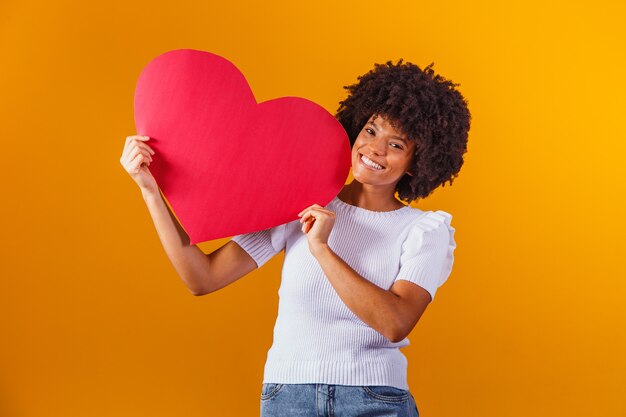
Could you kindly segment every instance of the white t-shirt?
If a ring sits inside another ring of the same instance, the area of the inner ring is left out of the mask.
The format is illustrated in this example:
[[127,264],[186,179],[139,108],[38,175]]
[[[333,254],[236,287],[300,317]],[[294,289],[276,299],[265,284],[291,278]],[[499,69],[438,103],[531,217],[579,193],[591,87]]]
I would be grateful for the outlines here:
[[[317,383],[347,385],[385,385],[409,390],[407,379],[407,359],[399,349],[409,345],[408,337],[395,344],[364,322],[345,305],[328,280],[318,262],[310,252],[307,240],[298,219],[282,225],[256,232],[238,235],[232,239],[248,252],[260,267],[280,251],[285,250],[279,294],[278,314],[274,329],[273,344],[268,352],[263,383]],[[434,299],[436,291],[447,279],[451,272],[456,244],[450,214],[444,211],[424,211],[408,206],[388,212],[377,212],[350,205],[336,197],[324,207],[337,214],[328,242],[330,248],[360,275],[385,290],[389,290],[396,280],[408,280],[426,289]]]

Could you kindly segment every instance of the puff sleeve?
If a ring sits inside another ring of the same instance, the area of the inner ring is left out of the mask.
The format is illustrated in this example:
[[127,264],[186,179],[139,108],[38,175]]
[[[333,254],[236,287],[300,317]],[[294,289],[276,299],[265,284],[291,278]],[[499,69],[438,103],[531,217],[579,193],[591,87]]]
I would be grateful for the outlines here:
[[241,246],[254,260],[259,268],[274,256],[284,249],[286,244],[285,235],[286,223],[278,226],[258,231],[234,236],[232,240]]
[[446,281],[450,274],[454,260],[454,251],[457,245],[454,238],[455,228],[451,226],[452,215],[444,211],[439,210],[435,212],[428,212],[415,223],[411,225],[406,239],[402,244],[400,264],[400,270],[395,280],[406,280],[414,283],[427,290],[431,296],[431,301],[434,300],[436,290]]

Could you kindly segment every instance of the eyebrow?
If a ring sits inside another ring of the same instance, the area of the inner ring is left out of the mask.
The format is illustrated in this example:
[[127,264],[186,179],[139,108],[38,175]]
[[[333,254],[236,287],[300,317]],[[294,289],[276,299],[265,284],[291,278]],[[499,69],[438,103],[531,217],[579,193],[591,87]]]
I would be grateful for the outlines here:
[[[407,140],[404,138],[394,135],[390,137],[393,138],[395,138],[400,140],[404,142],[406,144],[408,144]],[[368,120],[368,124],[370,124],[376,128],[377,130],[381,130],[380,129],[374,122],[370,120],[369,122]]]

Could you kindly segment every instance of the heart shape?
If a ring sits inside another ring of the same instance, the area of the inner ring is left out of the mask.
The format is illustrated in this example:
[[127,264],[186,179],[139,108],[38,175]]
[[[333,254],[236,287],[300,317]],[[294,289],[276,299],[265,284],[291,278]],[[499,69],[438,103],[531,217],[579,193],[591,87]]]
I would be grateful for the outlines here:
[[229,60],[212,53],[189,49],[168,51],[154,59],[142,70],[135,89],[134,108],[137,134],[150,136],[149,145],[156,151],[149,169],[166,199],[190,238],[191,244],[260,230],[296,220],[300,211],[313,204],[324,206],[337,195],[345,183],[351,164],[351,149],[347,133],[336,119],[320,105],[301,97],[282,97],[258,103],[242,73]]

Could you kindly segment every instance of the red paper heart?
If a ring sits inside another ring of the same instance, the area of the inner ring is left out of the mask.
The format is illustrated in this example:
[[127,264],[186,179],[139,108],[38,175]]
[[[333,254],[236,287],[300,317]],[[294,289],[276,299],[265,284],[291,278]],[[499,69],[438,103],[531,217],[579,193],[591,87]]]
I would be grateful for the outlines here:
[[156,152],[149,168],[161,190],[189,236],[192,244],[264,229],[295,220],[300,211],[313,204],[324,206],[339,193],[348,175],[351,163],[349,139],[341,124],[324,108],[309,100],[297,97],[284,97],[257,103],[244,75],[228,60],[208,52],[184,49],[167,52],[155,58],[142,71],[135,90],[134,105],[137,134],[151,137],[148,143]]

